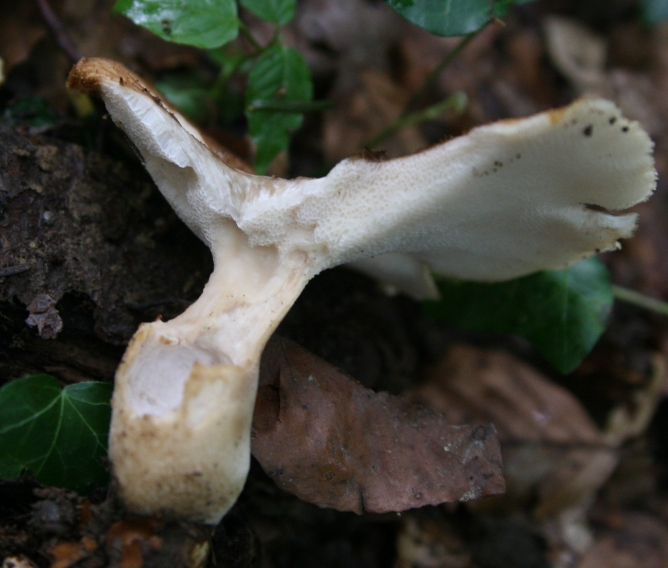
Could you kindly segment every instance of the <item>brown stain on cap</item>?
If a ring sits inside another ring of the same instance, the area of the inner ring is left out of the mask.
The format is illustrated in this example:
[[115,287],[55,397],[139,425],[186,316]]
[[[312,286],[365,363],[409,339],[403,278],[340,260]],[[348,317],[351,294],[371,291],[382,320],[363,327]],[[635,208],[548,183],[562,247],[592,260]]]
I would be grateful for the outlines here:
[[[67,88],[82,93],[100,96],[103,83],[108,82],[114,82],[125,88],[130,89],[142,95],[151,97],[161,108],[167,112],[181,124],[186,120],[176,108],[163,99],[157,91],[120,63],[112,60],[101,58],[82,58],[71,70],[66,84]],[[209,150],[228,166],[249,173],[254,173],[253,169],[242,159],[222,146],[208,135],[197,129]]]

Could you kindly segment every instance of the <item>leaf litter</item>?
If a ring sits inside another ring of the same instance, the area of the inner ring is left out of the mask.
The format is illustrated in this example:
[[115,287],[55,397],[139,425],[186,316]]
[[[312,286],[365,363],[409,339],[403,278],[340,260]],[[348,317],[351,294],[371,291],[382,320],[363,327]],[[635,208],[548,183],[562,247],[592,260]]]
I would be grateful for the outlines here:
[[253,425],[252,453],[270,477],[283,489],[319,506],[359,513],[384,513],[454,501],[467,501],[503,492],[504,487],[499,448],[494,427],[490,424],[470,426],[452,426],[443,415],[407,402],[403,398],[368,390],[328,364],[287,340],[273,338],[265,350],[262,360],[259,390]]

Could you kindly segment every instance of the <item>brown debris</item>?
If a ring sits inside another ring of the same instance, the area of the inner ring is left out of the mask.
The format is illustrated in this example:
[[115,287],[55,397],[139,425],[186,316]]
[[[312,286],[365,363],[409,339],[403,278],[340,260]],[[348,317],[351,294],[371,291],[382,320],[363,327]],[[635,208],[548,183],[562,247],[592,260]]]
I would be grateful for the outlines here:
[[22,555],[17,556],[9,557],[4,558],[1,568],[36,568],[35,564],[29,559]]
[[45,339],[54,339],[63,327],[63,323],[57,310],[55,307],[56,303],[48,294],[38,294],[27,307],[30,314],[26,320],[27,325],[33,327],[37,327],[40,338]]
[[[69,380],[111,379],[122,353],[112,345],[122,344],[134,333],[140,321],[173,316],[187,306],[187,299],[196,295],[209,273],[210,255],[204,246],[183,226],[142,173],[138,174],[129,167],[76,145],[0,126],[0,301],[4,316],[0,321],[0,341],[14,351],[0,362],[2,378],[47,370]],[[26,327],[24,306],[30,306],[28,324],[37,327],[38,334]]]
[[668,565],[668,525],[656,518],[647,514],[639,513],[627,513],[616,517],[614,525],[607,528],[588,551],[575,568],[662,568]]
[[365,389],[321,360],[288,341],[274,338],[267,347],[262,358],[260,385],[253,426],[252,452],[267,473],[281,488],[318,505],[346,511],[379,513],[404,510],[447,501],[467,501],[502,492],[504,488],[495,431],[492,425],[459,427],[449,425],[443,416],[394,396]]
[[524,503],[537,498],[534,508],[535,515],[545,517],[587,502],[609,477],[617,462],[617,452],[607,445],[604,437],[575,397],[510,354],[455,344],[432,372],[427,383],[412,393],[410,399],[444,413],[451,424],[470,424],[487,420],[495,424],[501,440],[508,494],[507,503]]
[[[26,2],[14,3],[9,0],[1,0],[0,5],[1,16],[0,21],[0,57],[4,62],[4,72],[6,76],[14,66],[23,62],[29,55],[35,44],[46,34],[47,30],[41,21],[34,2]],[[11,2],[11,8],[8,7]]]
[[407,514],[403,520],[401,529],[397,539],[398,557],[396,568],[474,568],[471,556],[466,550],[461,535],[452,523],[443,518],[435,519],[422,519],[415,515]]
[[[409,98],[409,93],[393,82],[388,75],[374,70],[367,70],[360,74],[360,84],[349,92],[340,95],[334,108],[324,114],[324,150],[325,158],[328,162],[335,163],[345,158],[356,155],[375,135],[400,116]],[[410,154],[428,145],[417,127],[411,127],[403,130],[382,144],[382,149],[386,152],[388,159]]]

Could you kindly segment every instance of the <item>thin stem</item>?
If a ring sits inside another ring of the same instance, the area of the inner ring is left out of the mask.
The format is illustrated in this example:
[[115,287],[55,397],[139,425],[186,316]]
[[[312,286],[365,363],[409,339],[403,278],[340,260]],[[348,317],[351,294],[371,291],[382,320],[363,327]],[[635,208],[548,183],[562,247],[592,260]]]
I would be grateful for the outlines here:
[[633,305],[668,317],[668,302],[663,301],[646,295],[636,291],[613,284],[612,289],[614,297],[619,300]]
[[301,113],[322,111],[332,107],[333,103],[327,100],[315,101],[266,101],[260,100],[252,103],[248,106],[248,110],[255,112],[259,111],[278,112],[297,112]]
[[47,0],[37,0],[37,4],[42,17],[47,25],[58,45],[61,49],[70,59],[74,63],[78,62],[83,56],[76,47],[66,31],[61,21]]
[[480,28],[463,36],[454,49],[450,51],[432,71],[417,91],[415,92],[406,105],[402,113],[402,117],[407,116],[418,104],[425,95],[434,85],[442,71],[449,66],[452,61],[470,44],[472,40],[480,34],[489,24],[489,22]]
[[428,120],[433,120],[437,118],[447,110],[453,109],[457,113],[462,112],[465,108],[467,104],[467,96],[462,92],[457,92],[442,101],[422,110],[399,118],[379,133],[364,146],[372,148],[404,129],[421,123]]
[[230,79],[252,55],[244,55],[246,56],[239,57],[230,64],[220,66],[220,71],[216,80],[209,90],[209,98],[217,102],[225,90]]
[[241,20],[239,23],[239,29],[241,32],[252,45],[257,52],[261,52],[264,48],[257,40],[253,35],[249,28]]

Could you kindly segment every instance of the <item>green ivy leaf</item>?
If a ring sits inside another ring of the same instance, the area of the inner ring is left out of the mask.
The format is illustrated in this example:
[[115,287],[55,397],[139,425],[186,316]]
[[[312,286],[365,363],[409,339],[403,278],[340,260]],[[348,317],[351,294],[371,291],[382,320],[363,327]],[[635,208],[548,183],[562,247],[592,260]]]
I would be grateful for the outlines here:
[[156,89],[173,105],[190,120],[196,123],[201,123],[208,117],[208,106],[211,107],[210,94],[211,89],[200,81],[194,74],[176,73],[164,74],[155,85]]
[[668,0],[642,0],[641,5],[643,17],[645,22],[651,25],[655,25],[664,21],[668,20]]
[[310,101],[314,93],[309,69],[303,57],[298,51],[281,44],[277,44],[268,49],[258,60],[249,77],[246,95],[246,110],[250,134],[256,146],[255,169],[260,173],[264,173],[272,160],[279,152],[288,147],[290,132],[300,127],[303,120],[303,113],[262,109],[264,105]]
[[96,382],[85,382],[69,385],[62,390],[55,377],[47,375],[34,375],[7,383],[0,390],[0,461],[11,476],[19,466],[29,469],[41,483],[75,489],[80,489],[94,482],[104,482],[107,476],[101,460],[105,455],[111,411],[110,402],[112,384]]
[[390,6],[411,22],[437,35],[450,36],[463,35],[477,30],[486,24],[490,18],[493,4],[495,16],[502,17],[511,5],[527,3],[533,0],[465,0],[386,0]]
[[122,13],[136,24],[146,28],[167,41],[191,45],[202,48],[215,48],[235,39],[238,33],[239,23],[236,2],[232,0],[117,0],[114,6],[114,11]]
[[613,295],[608,272],[604,265],[594,257],[565,270],[539,272],[525,277],[502,283],[480,283],[443,280],[438,283],[442,298],[439,302],[425,302],[425,308],[427,312],[453,324],[472,331],[516,334],[528,339],[561,373],[568,373],[575,369],[591,350],[605,329],[613,301]]
[[11,458],[4,459],[0,459],[0,479],[11,480],[19,478],[24,469],[23,465]]
[[240,0],[242,5],[262,19],[280,26],[287,24],[293,19],[295,12],[296,4],[296,0]]
[[27,124],[33,128],[38,129],[47,128],[52,126],[56,123],[58,116],[45,100],[39,97],[29,96],[16,99],[11,103],[0,117],[0,124],[4,124],[8,126],[14,126],[23,123]]

